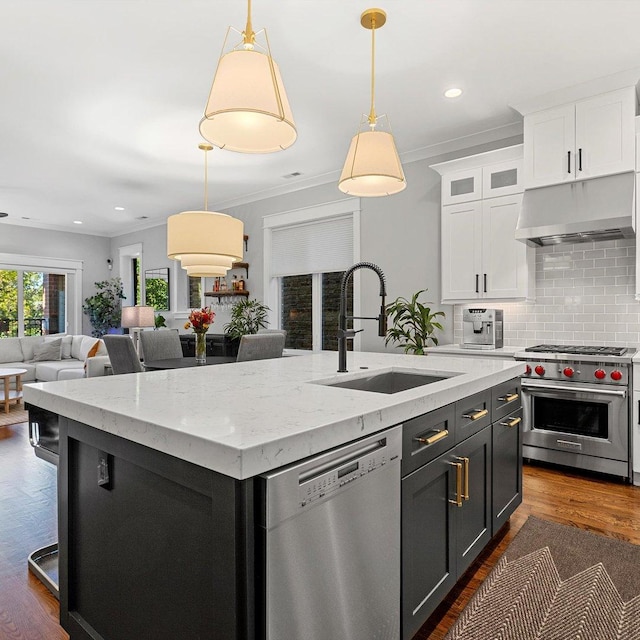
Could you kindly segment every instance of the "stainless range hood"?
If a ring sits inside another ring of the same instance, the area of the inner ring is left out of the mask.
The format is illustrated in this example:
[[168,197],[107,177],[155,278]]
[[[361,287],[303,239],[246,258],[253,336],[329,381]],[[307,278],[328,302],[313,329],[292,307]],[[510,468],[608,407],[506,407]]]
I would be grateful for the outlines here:
[[532,246],[540,246],[552,244],[635,237],[635,172],[628,172],[583,181],[525,190],[521,212],[517,223],[515,238]]

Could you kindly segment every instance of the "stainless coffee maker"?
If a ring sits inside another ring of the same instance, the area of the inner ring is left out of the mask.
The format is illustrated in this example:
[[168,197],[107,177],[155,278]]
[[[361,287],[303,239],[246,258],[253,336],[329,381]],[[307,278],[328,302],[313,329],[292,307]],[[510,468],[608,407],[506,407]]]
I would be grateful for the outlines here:
[[503,347],[503,311],[499,309],[471,308],[473,309],[464,309],[462,313],[463,325],[463,348],[474,349],[489,350]]

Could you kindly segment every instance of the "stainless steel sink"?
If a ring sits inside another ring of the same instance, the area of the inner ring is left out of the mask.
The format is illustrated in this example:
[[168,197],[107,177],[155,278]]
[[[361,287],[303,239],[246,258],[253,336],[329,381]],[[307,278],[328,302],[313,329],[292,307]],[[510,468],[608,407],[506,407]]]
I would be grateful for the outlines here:
[[387,394],[392,394],[437,382],[453,376],[434,375],[425,373],[398,371],[394,370],[382,373],[373,373],[368,376],[353,378],[336,382],[330,382],[320,383],[328,386],[366,391]]

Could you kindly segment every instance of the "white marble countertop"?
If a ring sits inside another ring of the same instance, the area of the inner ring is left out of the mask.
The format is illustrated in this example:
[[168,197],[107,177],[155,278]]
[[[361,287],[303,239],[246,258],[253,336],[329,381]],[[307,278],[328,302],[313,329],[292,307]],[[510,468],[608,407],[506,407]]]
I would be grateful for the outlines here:
[[[522,373],[523,363],[497,359],[429,357],[352,351],[348,355],[349,373],[337,374],[337,352],[324,352],[313,355],[181,369],[31,384],[24,386],[24,401],[105,431],[238,479],[248,478],[373,433],[510,379]],[[313,381],[334,381],[393,369],[418,369],[436,374],[459,374],[441,381],[391,395],[324,386]]]
[[428,348],[429,353],[438,354],[463,355],[478,357],[512,358],[516,352],[524,351],[524,347],[505,347],[488,350],[484,350],[463,348],[460,344],[446,344]]

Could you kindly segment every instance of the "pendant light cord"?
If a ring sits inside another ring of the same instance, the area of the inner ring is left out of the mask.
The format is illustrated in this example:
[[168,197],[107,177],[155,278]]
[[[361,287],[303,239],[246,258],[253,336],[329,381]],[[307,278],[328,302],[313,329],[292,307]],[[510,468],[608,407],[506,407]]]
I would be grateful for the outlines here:
[[205,155],[204,178],[204,210],[208,212],[208,149],[205,148],[204,151]]
[[255,34],[253,30],[251,16],[251,0],[248,0],[247,22],[243,36],[245,48],[251,48],[252,50],[255,40]]
[[375,112],[375,33],[376,27],[375,22],[375,18],[372,18],[372,25],[371,29],[372,33],[371,67],[371,102],[370,113],[368,118],[370,127],[374,129],[377,120]]

